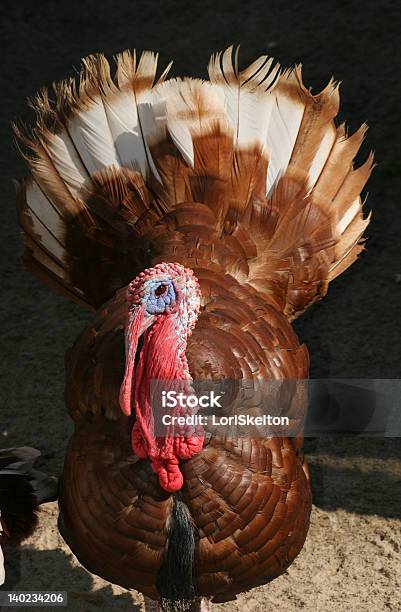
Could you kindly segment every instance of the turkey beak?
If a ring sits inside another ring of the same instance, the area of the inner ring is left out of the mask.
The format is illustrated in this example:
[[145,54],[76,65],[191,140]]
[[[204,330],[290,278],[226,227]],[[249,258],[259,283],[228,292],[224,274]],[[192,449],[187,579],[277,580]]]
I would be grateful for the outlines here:
[[125,351],[126,359],[124,379],[121,386],[119,399],[122,412],[127,416],[131,415],[132,386],[135,364],[135,357],[138,345],[139,338],[153,323],[156,317],[147,313],[143,305],[136,305],[130,309],[125,330]]

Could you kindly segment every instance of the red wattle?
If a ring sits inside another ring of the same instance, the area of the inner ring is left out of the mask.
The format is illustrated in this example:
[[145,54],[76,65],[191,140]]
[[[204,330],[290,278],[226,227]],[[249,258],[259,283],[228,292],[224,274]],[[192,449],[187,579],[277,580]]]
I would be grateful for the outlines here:
[[[135,372],[134,406],[137,419],[132,431],[131,442],[133,450],[139,458],[150,458],[153,471],[158,474],[161,487],[170,492],[178,491],[183,486],[183,477],[179,467],[179,459],[189,459],[203,449],[203,430],[199,427],[194,431],[195,435],[185,435],[185,430],[179,433],[170,425],[164,437],[156,437],[154,431],[154,419],[151,401],[151,381],[171,381],[182,386],[182,390],[190,390],[190,379],[186,366],[185,356],[177,330],[177,320],[172,316],[161,315],[156,321],[144,334],[144,343]],[[140,322],[130,320],[127,330],[127,356],[126,371],[120,395],[121,406],[124,414],[131,414],[132,388],[135,355],[142,318]],[[178,416],[185,413],[181,407],[173,413]]]

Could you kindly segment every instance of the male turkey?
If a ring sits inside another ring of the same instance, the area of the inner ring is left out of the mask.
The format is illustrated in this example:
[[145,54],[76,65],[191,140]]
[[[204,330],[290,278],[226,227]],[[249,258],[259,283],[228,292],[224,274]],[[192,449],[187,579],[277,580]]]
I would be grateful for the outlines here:
[[[282,72],[265,55],[240,72],[231,48],[210,58],[208,82],[191,78],[166,80],[167,69],[156,82],[157,55],[145,51],[137,62],[135,52],[126,51],[117,57],[117,77],[111,78],[108,63],[102,55],[86,57],[78,85],[73,79],[54,85],[54,101],[42,90],[33,103],[38,118],[30,136],[16,129],[32,174],[21,186],[18,199],[19,220],[25,234],[25,260],[30,270],[59,292],[85,306],[98,310],[92,325],[83,332],[67,355],[66,402],[76,426],[66,454],[61,490],[59,529],[72,550],[89,570],[116,584],[136,589],[168,610],[190,609],[196,600],[224,602],[283,573],[302,549],[309,523],[311,496],[301,437],[232,437],[223,433],[184,435],[171,428],[166,438],[155,435],[149,380],[172,380],[190,384],[192,379],[278,381],[308,377],[308,351],[298,341],[290,322],[326,293],[329,282],[351,265],[362,249],[361,238],[369,220],[363,218],[360,194],[372,169],[372,156],[355,171],[351,165],[365,134],[366,125],[348,138],[344,125],[334,126],[339,106],[338,87],[332,80],[320,94],[313,95],[302,84],[300,67]],[[305,410],[304,398],[295,384],[284,405],[289,414]],[[242,408],[252,413],[252,393]]]

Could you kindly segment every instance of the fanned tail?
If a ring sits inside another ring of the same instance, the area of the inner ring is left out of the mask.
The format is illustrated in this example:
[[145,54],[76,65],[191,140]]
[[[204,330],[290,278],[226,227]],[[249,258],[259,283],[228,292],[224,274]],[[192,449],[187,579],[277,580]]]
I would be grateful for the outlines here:
[[[117,75],[112,79],[108,63],[102,55],[86,58],[79,84],[71,80],[55,86],[55,102],[51,103],[47,92],[41,92],[34,102],[38,120],[31,137],[16,133],[31,152],[27,157],[32,175],[19,191],[19,219],[25,233],[27,266],[36,274],[69,297],[89,307],[97,307],[142,269],[168,257],[195,268],[201,260],[224,269],[240,282],[252,285],[292,320],[326,293],[329,282],[351,265],[362,249],[363,234],[370,218],[363,219],[361,193],[372,169],[372,154],[360,168],[353,169],[353,160],[365,135],[366,125],[348,137],[344,125],[334,126],[339,107],[338,85],[331,80],[323,91],[315,96],[303,86],[300,67],[280,73],[279,66],[265,55],[240,72],[237,52],[233,60],[231,48],[212,57],[209,64],[209,83],[194,79],[165,79],[167,71],[156,81],[157,56],[146,51],[137,62],[135,53],[125,52],[117,57]],[[204,247],[206,233],[213,246]]]

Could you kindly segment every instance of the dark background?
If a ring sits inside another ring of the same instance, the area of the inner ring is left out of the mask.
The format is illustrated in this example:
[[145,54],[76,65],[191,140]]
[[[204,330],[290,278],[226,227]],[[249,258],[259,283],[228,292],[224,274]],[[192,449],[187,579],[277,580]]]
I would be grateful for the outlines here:
[[[264,52],[271,54],[285,67],[301,61],[304,66],[304,82],[318,92],[332,75],[341,82],[342,103],[340,120],[346,119],[351,132],[366,120],[370,127],[360,160],[365,159],[370,148],[375,151],[378,164],[368,185],[367,210],[373,209],[372,221],[367,231],[367,250],[353,267],[333,283],[326,298],[307,312],[296,324],[297,331],[311,351],[311,377],[399,378],[401,349],[401,264],[400,245],[401,211],[401,11],[398,1],[335,2],[253,1],[235,4],[206,0],[194,3],[180,1],[162,2],[111,1],[55,2],[46,0],[39,3],[3,1],[1,5],[1,138],[0,241],[2,338],[1,389],[1,429],[5,445],[29,443],[39,445],[60,465],[64,448],[71,426],[63,405],[63,355],[91,315],[55,295],[24,271],[20,258],[22,247],[16,220],[12,179],[22,177],[26,170],[13,145],[9,122],[14,118],[33,120],[25,100],[40,88],[79,70],[80,57],[102,50],[108,57],[128,47],[159,50],[162,64],[174,59],[173,75],[205,76],[209,54],[233,43],[241,43],[240,61],[245,65]],[[384,448],[395,453],[395,445],[387,441]],[[376,453],[373,440],[366,453]]]

